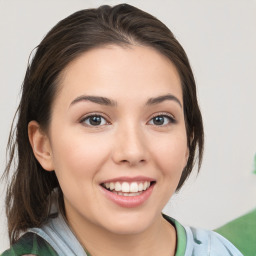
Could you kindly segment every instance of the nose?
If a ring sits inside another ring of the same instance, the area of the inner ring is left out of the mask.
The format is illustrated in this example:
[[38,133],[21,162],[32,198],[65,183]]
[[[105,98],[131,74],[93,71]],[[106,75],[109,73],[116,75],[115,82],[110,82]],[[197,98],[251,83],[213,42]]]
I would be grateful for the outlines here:
[[123,127],[119,127],[116,132],[112,156],[113,160],[116,164],[126,164],[130,166],[137,166],[137,165],[145,163],[148,159],[148,153],[146,139],[141,128],[135,125],[131,125],[127,126]]

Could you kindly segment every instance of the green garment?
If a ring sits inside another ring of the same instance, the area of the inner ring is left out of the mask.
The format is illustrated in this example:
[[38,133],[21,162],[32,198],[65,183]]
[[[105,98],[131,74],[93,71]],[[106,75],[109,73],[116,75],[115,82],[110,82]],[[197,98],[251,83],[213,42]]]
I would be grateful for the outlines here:
[[49,244],[42,238],[36,234],[29,232],[28,232],[21,237],[10,249],[2,253],[1,256],[15,256],[28,255],[26,254],[33,255],[41,255],[54,256],[58,256],[57,254]]
[[175,227],[177,236],[176,242],[177,240],[177,245],[175,256],[184,256],[186,250],[186,246],[187,242],[186,232],[183,226],[177,221],[173,219],[166,215],[163,215],[164,218]]
[[[38,255],[57,256],[57,254],[51,246],[42,238],[36,234],[34,233],[28,232],[21,237],[10,249],[4,252],[1,256],[19,256],[27,254]],[[177,245],[176,252],[175,256],[184,256],[186,248],[186,243],[187,241],[186,236],[186,232],[183,226],[175,220],[169,217],[170,216],[163,215],[164,218],[170,223],[174,226],[177,232]],[[87,250],[86,252],[87,256],[91,256]]]
[[256,209],[251,212],[236,219],[217,229],[216,232],[220,234],[226,238],[238,248],[244,256],[256,256]]

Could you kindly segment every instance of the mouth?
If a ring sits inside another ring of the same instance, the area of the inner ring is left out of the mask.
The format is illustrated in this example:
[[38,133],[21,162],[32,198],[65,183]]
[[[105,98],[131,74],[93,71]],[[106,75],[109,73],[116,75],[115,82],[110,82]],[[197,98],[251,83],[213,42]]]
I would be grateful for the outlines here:
[[153,186],[156,182],[154,181],[135,181],[131,182],[125,181],[114,181],[112,182],[105,182],[100,184],[103,188],[117,195],[126,197],[133,196],[138,196],[142,194]]

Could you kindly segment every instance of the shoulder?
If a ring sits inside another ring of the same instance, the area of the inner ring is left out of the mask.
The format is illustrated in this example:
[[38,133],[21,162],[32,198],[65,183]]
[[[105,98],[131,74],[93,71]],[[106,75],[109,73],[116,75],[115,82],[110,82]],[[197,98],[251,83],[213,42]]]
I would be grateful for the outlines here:
[[11,248],[2,253],[1,256],[17,256],[28,255],[26,256],[32,255],[30,256],[35,255],[39,256],[42,255],[57,256],[57,254],[51,246],[42,238],[36,234],[31,232],[27,232],[29,233],[26,233],[17,240],[17,242],[12,245]]
[[187,236],[187,248],[186,252],[188,252],[189,253],[184,255],[199,255],[226,256],[224,255],[231,256],[242,256],[241,252],[230,242],[222,236],[213,231],[189,227],[185,227],[186,232]]
[[163,215],[165,219],[173,225],[174,225],[177,232],[177,249],[176,256],[207,256],[242,256],[241,252],[230,242],[222,236],[213,231],[181,225],[178,221],[166,215]]

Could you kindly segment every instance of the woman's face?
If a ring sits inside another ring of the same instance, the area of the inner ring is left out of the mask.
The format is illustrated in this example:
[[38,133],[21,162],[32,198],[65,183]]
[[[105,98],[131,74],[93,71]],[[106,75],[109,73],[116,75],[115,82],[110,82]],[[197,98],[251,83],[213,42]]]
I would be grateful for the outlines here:
[[176,189],[183,169],[187,163],[188,153],[186,132],[183,111],[183,104],[181,84],[178,73],[173,64],[165,57],[152,48],[139,46],[120,47],[116,46],[108,46],[86,52],[70,64],[63,72],[59,86],[60,90],[55,99],[52,110],[52,117],[48,133],[50,144],[52,165],[55,171],[64,195],[65,208],[68,220],[74,229],[78,229],[85,225],[118,234],[134,234],[147,230],[161,218],[161,211]]

